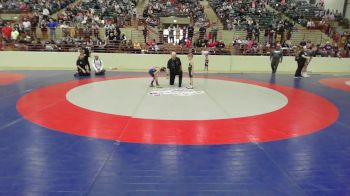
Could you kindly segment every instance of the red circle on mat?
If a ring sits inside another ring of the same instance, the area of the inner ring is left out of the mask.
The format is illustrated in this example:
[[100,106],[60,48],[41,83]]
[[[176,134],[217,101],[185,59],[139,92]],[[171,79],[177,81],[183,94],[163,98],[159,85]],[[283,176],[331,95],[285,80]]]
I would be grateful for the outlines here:
[[350,92],[350,86],[345,83],[348,81],[350,81],[350,78],[324,78],[326,79],[321,79],[319,82],[324,85],[329,87],[334,88],[345,91]]
[[28,120],[47,128],[67,133],[83,136],[121,141],[125,142],[155,144],[189,144],[193,145],[208,144],[227,144],[257,142],[264,142],[285,139],[313,133],[322,129],[330,125],[338,118],[339,112],[335,105],[324,98],[314,94],[299,89],[267,83],[254,81],[225,78],[210,77],[209,79],[215,79],[253,84],[272,89],[278,91],[283,94],[288,98],[288,104],[279,110],[270,113],[248,117],[217,120],[158,120],[133,118],[129,116],[125,116],[101,113],[85,109],[72,104],[66,98],[66,93],[73,88],[81,85],[104,80],[135,78],[145,76],[122,76],[102,79],[92,79],[73,81],[48,86],[34,91],[26,95],[19,100],[17,104],[18,111]]
[[24,75],[16,73],[4,72],[0,72],[0,86],[2,85],[6,85],[14,83],[24,79],[25,77]]

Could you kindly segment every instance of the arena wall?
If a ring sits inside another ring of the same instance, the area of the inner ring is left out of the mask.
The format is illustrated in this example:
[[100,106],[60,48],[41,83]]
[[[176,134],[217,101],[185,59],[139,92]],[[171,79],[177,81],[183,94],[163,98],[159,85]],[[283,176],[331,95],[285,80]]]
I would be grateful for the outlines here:
[[[0,53],[0,69],[4,70],[11,69],[18,69],[51,70],[71,70],[75,69],[75,64],[78,54],[75,52],[25,52],[5,51]],[[211,72],[236,72],[240,73],[247,72],[270,72],[269,57],[265,56],[216,56],[213,55],[209,57],[209,68]],[[143,71],[147,69],[151,66],[166,66],[166,62],[170,57],[170,55],[131,54],[101,53],[100,56],[103,60],[106,66],[107,70],[114,68],[123,71]],[[348,58],[341,59],[337,58],[324,58],[318,57],[312,59],[311,68],[312,72],[317,73],[331,73],[350,74],[350,59]],[[282,64],[279,65],[279,72],[293,73],[296,68],[296,62],[294,61],[294,57],[285,57]],[[195,66],[197,71],[201,71],[203,69],[204,61],[204,56],[200,55],[195,57]],[[185,67],[188,65],[187,57],[179,55]]]

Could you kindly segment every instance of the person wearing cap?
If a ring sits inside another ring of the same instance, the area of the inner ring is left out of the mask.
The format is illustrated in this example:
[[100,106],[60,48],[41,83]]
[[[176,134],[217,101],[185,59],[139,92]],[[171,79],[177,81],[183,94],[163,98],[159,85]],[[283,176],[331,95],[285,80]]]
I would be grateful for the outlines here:
[[281,45],[279,44],[277,44],[276,49],[271,52],[270,57],[272,72],[274,74],[276,73],[279,63],[282,63],[283,57],[283,51],[281,49]]
[[99,57],[98,55],[95,55],[93,60],[92,61],[92,66],[95,72],[95,75],[104,75],[106,71],[105,71],[104,67],[103,62]]

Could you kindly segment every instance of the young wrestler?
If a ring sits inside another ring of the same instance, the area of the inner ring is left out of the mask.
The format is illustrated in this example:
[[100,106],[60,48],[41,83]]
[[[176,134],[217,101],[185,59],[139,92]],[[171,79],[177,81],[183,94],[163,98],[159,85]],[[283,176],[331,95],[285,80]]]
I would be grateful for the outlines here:
[[193,72],[194,66],[193,55],[191,52],[189,55],[188,53],[188,57],[189,63],[188,70],[190,81],[190,86],[189,86],[186,88],[192,89],[193,87]]
[[151,67],[148,72],[152,78],[152,80],[150,86],[150,87],[154,87],[153,83],[154,83],[155,80],[157,87],[160,87],[158,80],[158,76],[159,72],[165,72],[166,70],[166,68],[164,67],[161,68],[157,67]]
[[92,65],[95,71],[95,75],[104,75],[106,71],[105,71],[103,62],[99,57],[98,55],[95,55],[94,59],[92,61]]

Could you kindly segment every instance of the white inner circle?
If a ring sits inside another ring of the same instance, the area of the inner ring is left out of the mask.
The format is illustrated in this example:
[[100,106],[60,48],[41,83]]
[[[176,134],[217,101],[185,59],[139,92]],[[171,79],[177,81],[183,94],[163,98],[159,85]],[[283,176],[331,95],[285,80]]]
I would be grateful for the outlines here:
[[350,81],[346,81],[345,84],[350,86]]
[[[109,80],[91,83],[74,88],[69,91],[66,96],[67,100],[73,104],[83,108],[98,112],[128,116],[145,119],[180,120],[200,120],[223,119],[236,118],[252,116],[263,114],[275,111],[283,107],[288,103],[288,99],[281,93],[272,89],[250,84],[221,80],[194,78],[194,89],[179,88],[175,86],[168,86],[168,81],[164,78],[160,78],[160,83],[164,88],[154,88],[148,87],[152,78],[128,78],[124,79]],[[183,80],[187,82],[187,77]],[[188,85],[185,82],[184,86]]]

